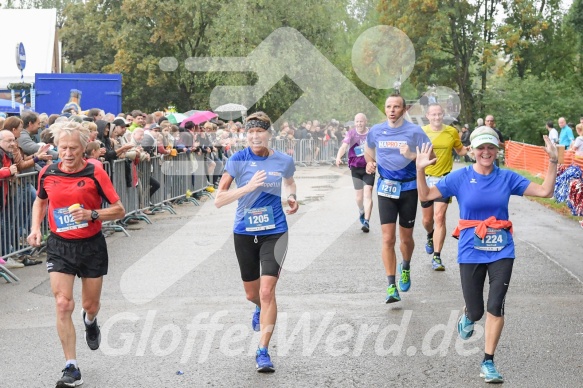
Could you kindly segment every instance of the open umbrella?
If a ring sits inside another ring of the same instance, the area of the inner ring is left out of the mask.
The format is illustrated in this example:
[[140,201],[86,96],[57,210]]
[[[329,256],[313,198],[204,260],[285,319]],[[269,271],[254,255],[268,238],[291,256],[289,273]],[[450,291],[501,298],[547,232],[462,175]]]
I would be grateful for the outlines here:
[[214,112],[217,112],[221,118],[232,120],[240,117],[243,115],[245,115],[248,109],[244,106],[239,104],[229,103],[220,106],[214,109]]
[[12,108],[12,104],[11,100],[0,99],[0,112],[4,112],[8,113],[19,114],[21,109],[22,104],[18,102],[15,103],[15,108]]
[[165,116],[167,117],[169,122],[173,124],[177,124],[180,123],[188,117],[187,115],[180,113],[171,113]]
[[185,119],[181,122],[181,125],[184,125],[185,123],[190,121],[197,125],[199,124],[217,117],[217,114],[213,112],[209,111],[201,111],[193,114],[189,117]]

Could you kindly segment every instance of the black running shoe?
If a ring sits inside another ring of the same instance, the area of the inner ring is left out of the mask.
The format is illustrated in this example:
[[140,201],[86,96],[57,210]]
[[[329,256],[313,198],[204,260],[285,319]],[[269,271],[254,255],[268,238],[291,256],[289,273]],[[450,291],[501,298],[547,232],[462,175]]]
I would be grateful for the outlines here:
[[365,219],[362,223],[362,225],[361,230],[366,233],[368,233],[370,229],[369,221]]
[[83,322],[85,326],[85,332],[86,330],[85,336],[86,342],[88,346],[91,350],[96,350],[100,347],[101,336],[99,326],[97,325],[97,321],[96,317],[92,325],[87,325],[85,321],[86,313],[87,312],[83,311]]
[[56,382],[56,388],[73,387],[79,386],[84,383],[82,379],[80,370],[73,365],[69,364],[62,370],[63,374],[62,378]]

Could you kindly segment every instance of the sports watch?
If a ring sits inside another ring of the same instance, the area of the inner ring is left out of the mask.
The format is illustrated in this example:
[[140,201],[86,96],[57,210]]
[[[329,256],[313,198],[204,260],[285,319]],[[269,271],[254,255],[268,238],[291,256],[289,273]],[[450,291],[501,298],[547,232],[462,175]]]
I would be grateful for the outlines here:
[[100,215],[99,214],[96,210],[92,210],[91,213],[91,218],[92,222],[94,222],[98,219]]

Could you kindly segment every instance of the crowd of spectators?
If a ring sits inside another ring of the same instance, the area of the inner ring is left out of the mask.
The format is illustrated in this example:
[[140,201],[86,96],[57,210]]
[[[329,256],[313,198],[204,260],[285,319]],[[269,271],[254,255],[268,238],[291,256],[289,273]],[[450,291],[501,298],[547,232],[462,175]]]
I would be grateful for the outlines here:
[[[238,122],[214,120],[196,124],[191,121],[172,124],[164,111],[148,113],[138,110],[114,115],[97,108],[81,111],[77,104],[66,104],[61,114],[49,114],[25,111],[19,116],[4,117],[0,114],[0,139],[13,136],[15,141],[9,145],[6,140],[0,144],[0,156],[2,163],[0,174],[0,257],[10,255],[6,265],[11,269],[39,263],[26,253],[13,257],[9,254],[23,248],[10,242],[24,240],[30,226],[31,207],[36,195],[34,175],[47,164],[58,162],[58,153],[53,143],[51,129],[69,121],[79,122],[90,131],[90,140],[85,151],[85,157],[89,162],[105,168],[113,181],[113,169],[109,168],[116,160],[125,160],[128,169],[134,169],[142,161],[148,162],[155,156],[170,157],[185,153],[204,161],[204,173],[191,178],[204,180],[202,186],[212,193],[217,187],[226,162],[232,154],[246,146],[246,137],[243,123]],[[284,122],[279,129],[274,128],[273,137],[282,151],[292,155],[300,140],[320,140],[316,142],[308,142],[307,164],[317,164],[318,160],[332,160],[336,152],[328,144],[338,147],[348,128],[333,120],[322,126],[318,120],[311,120],[298,124]],[[153,177],[149,177],[150,198],[160,188],[160,183]],[[16,180],[13,176],[31,173],[31,179],[26,181]],[[128,187],[142,185],[138,178],[128,180]],[[10,224],[17,220],[20,226],[17,231]],[[136,177],[137,174],[126,174],[126,181],[128,176]],[[19,184],[8,186],[11,181]],[[195,198],[201,193],[194,193]]]

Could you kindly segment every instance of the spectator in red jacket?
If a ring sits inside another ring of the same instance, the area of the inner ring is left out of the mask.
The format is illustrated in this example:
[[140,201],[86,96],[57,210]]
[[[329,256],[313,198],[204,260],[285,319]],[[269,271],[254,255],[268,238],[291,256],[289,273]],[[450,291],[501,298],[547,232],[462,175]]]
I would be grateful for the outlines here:
[[[8,217],[7,204],[9,189],[8,179],[17,173],[17,167],[13,163],[12,154],[16,146],[16,139],[12,132],[7,130],[0,130],[0,163],[1,161],[0,173],[0,255],[4,255],[8,253],[12,250],[12,245],[14,238],[14,230],[13,225],[10,225],[10,221]],[[11,257],[5,261],[8,268],[15,268],[22,267],[25,265],[15,263]]]

